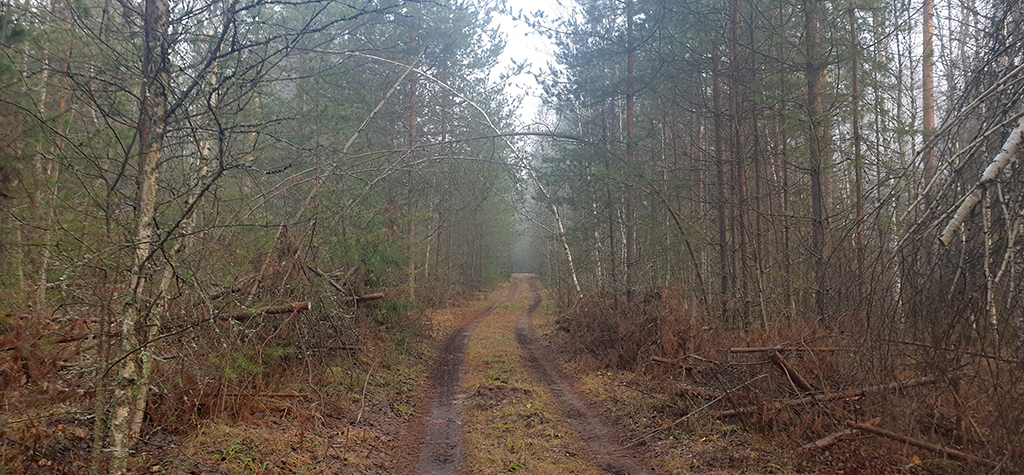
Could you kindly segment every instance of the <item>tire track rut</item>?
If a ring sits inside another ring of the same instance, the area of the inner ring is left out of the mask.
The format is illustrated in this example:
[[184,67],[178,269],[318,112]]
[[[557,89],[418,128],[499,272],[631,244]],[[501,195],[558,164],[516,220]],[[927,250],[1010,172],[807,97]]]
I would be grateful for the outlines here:
[[425,438],[422,444],[416,469],[416,474],[446,475],[458,473],[465,457],[461,443],[461,408],[456,396],[461,386],[462,370],[467,344],[479,325],[497,308],[514,298],[518,290],[519,281],[513,280],[506,295],[481,312],[477,314],[449,337],[442,346],[437,359],[430,373],[430,379],[434,385],[435,398],[425,430]]
[[560,370],[552,352],[546,347],[535,341],[531,327],[532,316],[543,300],[535,277],[528,278],[528,283],[533,299],[518,321],[515,333],[525,362],[531,373],[544,384],[555,398],[560,409],[569,421],[571,428],[589,445],[597,467],[605,474],[642,474],[650,467],[636,451],[622,447],[619,443],[618,432],[602,420],[601,416],[575,394],[570,377]]

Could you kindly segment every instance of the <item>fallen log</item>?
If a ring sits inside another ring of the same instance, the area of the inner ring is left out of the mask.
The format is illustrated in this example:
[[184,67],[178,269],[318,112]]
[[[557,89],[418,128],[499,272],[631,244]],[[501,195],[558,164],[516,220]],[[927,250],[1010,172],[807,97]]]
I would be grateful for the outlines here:
[[[87,333],[65,336],[61,338],[50,340],[38,340],[33,342],[28,346],[46,346],[50,345],[71,343],[91,338],[98,338],[102,336],[113,337],[119,337],[121,332],[108,332],[102,335],[99,333]],[[0,352],[14,351],[19,346],[9,346],[7,347],[0,348]]]
[[[849,428],[829,435],[816,441],[804,445],[800,447],[800,450],[823,449],[831,446],[837,443],[841,438],[855,434],[860,430],[858,429]],[[866,425],[874,426],[880,423],[881,418],[875,418],[865,423]]]
[[676,396],[689,395],[694,395],[708,399],[713,399],[723,397],[726,393],[716,390],[679,383],[676,389]]
[[866,424],[848,421],[847,425],[852,428],[879,435],[911,445],[928,450],[945,454],[953,458],[995,468],[999,465],[996,462],[973,455],[927,442],[905,436]]
[[330,285],[336,289],[338,291],[344,293],[346,292],[344,288],[336,281],[332,278],[327,277],[327,279]]
[[329,284],[333,287],[338,291],[343,293],[347,293],[343,287],[336,281],[330,276],[318,268],[311,266],[307,266],[307,268],[319,276],[327,279]]
[[779,352],[771,348],[768,352],[769,359],[787,376],[794,385],[807,392],[813,392],[814,390],[807,380],[786,361]]
[[307,351],[311,353],[320,352],[338,352],[342,351],[349,352],[356,352],[360,351],[361,347],[357,345],[344,345],[340,346],[336,346],[320,348],[309,348]]
[[958,371],[947,375],[925,377],[904,381],[868,387],[850,391],[845,391],[833,394],[824,394],[784,401],[777,401],[761,405],[749,406],[723,411],[710,412],[710,417],[717,419],[748,414],[763,411],[772,411],[788,407],[792,407],[814,403],[856,398],[872,393],[883,392],[906,389],[914,387],[932,384],[942,381],[948,377],[956,377],[965,371]]
[[729,353],[756,353],[772,351],[781,352],[834,352],[840,349],[836,348],[816,348],[794,347],[745,347],[741,348],[730,348]]
[[383,299],[385,295],[382,291],[378,293],[368,294],[358,296],[354,296],[346,297],[339,299],[339,302],[344,303],[356,303],[361,302],[378,300]]
[[[261,309],[242,312],[236,312],[216,316],[206,321],[214,320],[225,321],[231,320],[238,321],[245,321],[261,315],[269,315],[289,313],[297,313],[311,309],[309,302],[293,302],[290,306],[268,307]],[[106,332],[105,334],[95,333],[85,333],[66,336],[52,340],[36,341],[30,345],[35,346],[61,344],[76,342],[90,338],[97,338],[104,336],[115,338],[120,336],[121,332]],[[15,350],[17,346],[0,347],[0,352],[6,352]]]
[[269,315],[291,313],[297,313],[311,309],[309,302],[294,302],[290,305],[274,307],[267,307],[262,309],[224,314],[215,317],[216,320],[225,321],[231,320],[238,321],[245,321],[263,315]]
[[231,294],[242,292],[244,287],[248,284],[248,280],[256,276],[257,275],[253,274],[248,276],[238,279],[230,286],[210,295],[210,300],[217,300]]
[[[355,303],[383,299],[385,295],[382,291],[378,293],[368,294],[357,296],[349,296],[339,299],[339,303]],[[321,270],[311,266],[307,266],[310,270],[319,276],[327,279],[329,284],[338,291],[345,294],[350,293],[345,290],[343,286]],[[355,271],[356,267],[353,267],[346,275],[344,279],[346,279]]]
[[677,366],[686,368],[684,365],[677,361],[666,358],[655,356],[651,356],[651,360],[655,362]]
[[[651,356],[651,361],[677,366],[686,369],[691,369],[691,367],[686,365],[681,361],[655,356]],[[723,366],[723,363],[708,359],[691,353],[684,358],[691,358],[703,362],[718,366]]]
[[623,447],[627,448],[630,447],[651,437],[659,432],[663,431],[676,426],[694,415],[706,409],[718,401],[728,396],[730,391],[735,391],[751,383],[760,379],[766,375],[762,374],[740,385],[725,393],[720,397],[713,400],[707,403],[703,406],[690,412],[683,416],[669,423],[663,425],[658,428],[643,435],[635,439]]

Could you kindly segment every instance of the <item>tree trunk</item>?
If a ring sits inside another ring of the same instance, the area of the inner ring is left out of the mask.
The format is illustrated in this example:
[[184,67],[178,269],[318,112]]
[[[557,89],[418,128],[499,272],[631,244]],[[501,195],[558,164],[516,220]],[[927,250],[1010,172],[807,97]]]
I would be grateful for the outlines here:
[[722,108],[721,71],[721,55],[717,42],[713,45],[712,60],[712,73],[713,79],[712,90],[714,113],[715,156],[717,188],[718,241],[720,263],[721,285],[721,317],[724,322],[727,317],[727,300],[730,291],[728,269],[728,255],[726,221],[726,192],[724,156],[724,125]]
[[[796,312],[793,291],[791,240],[790,196],[789,178],[788,131],[785,122],[785,113],[787,106],[787,94],[786,79],[784,75],[779,75],[779,98],[777,125],[780,145],[781,191],[783,227],[782,245],[783,261],[783,277],[786,306],[790,316],[794,316]],[[781,24],[785,21],[786,14],[780,4],[779,11],[779,18]],[[785,43],[780,43],[779,55],[781,59]]]
[[734,188],[733,207],[735,243],[737,247],[735,277],[739,284],[733,291],[738,291],[741,302],[739,319],[744,326],[748,324],[750,295],[749,290],[747,211],[747,190],[743,133],[743,104],[739,52],[739,23],[740,19],[739,0],[731,0],[730,35],[730,82],[729,91],[731,100],[732,136],[732,157],[734,173]]
[[627,303],[633,300],[636,283],[635,278],[636,243],[635,208],[632,182],[636,160],[635,153],[634,118],[635,99],[634,82],[634,69],[635,57],[633,39],[633,0],[626,0],[627,37],[627,67],[626,90],[626,158],[627,164],[630,168],[625,190],[625,245],[626,291]]
[[[417,208],[414,183],[416,170],[409,170],[408,175],[409,210],[408,235],[409,244],[408,281],[408,299],[415,299],[415,280],[416,266],[415,262],[416,240],[416,220],[415,216]],[[416,149],[418,137],[417,97],[418,89],[418,75],[414,74],[411,79],[410,90],[410,115],[409,131],[410,163],[416,163]],[[418,19],[417,24],[414,28],[410,44],[415,46],[418,42]]]
[[[855,8],[851,4],[848,13],[852,42],[851,105],[851,123],[852,139],[854,147],[855,195],[855,246],[856,250],[857,306],[863,305],[865,277],[864,272],[865,258],[863,191],[863,167],[861,138],[859,125],[860,119],[859,58],[860,46],[857,28]],[[862,313],[866,313],[866,309],[862,309]]]
[[157,332],[160,324],[159,317],[145,301],[149,278],[148,264],[155,253],[157,233],[154,219],[157,199],[157,173],[162,154],[164,136],[167,128],[166,107],[170,77],[170,46],[168,34],[169,0],[145,0],[144,20],[145,35],[140,115],[137,130],[139,138],[139,162],[135,203],[136,209],[136,230],[129,288],[122,318],[121,366],[118,370],[111,403],[112,413],[109,425],[111,458],[109,470],[112,475],[126,473],[131,442],[138,434],[131,433],[135,412],[145,407],[151,364],[145,345],[150,334]]
[[[768,329],[768,311],[766,298],[765,260],[764,234],[764,215],[762,207],[766,201],[771,208],[771,198],[766,199],[762,192],[762,185],[764,181],[765,154],[762,147],[759,112],[764,110],[760,107],[755,107],[752,112],[752,161],[754,173],[754,198],[749,201],[749,208],[754,216],[754,229],[749,241],[752,260],[756,274],[757,295],[760,311],[762,329]],[[757,83],[757,66],[755,58],[750,54],[748,70],[752,76],[752,83]],[[751,17],[751,25],[747,29],[749,33],[749,43],[752,49],[756,43],[754,17]]]
[[811,183],[812,219],[812,246],[815,280],[815,304],[818,324],[827,325],[825,306],[825,287],[826,279],[825,272],[824,243],[825,238],[824,223],[824,191],[823,187],[824,161],[824,151],[823,142],[825,130],[821,107],[821,88],[820,83],[823,70],[818,53],[819,42],[817,10],[820,6],[819,0],[804,0],[805,30],[806,65],[807,105],[809,127],[808,132],[809,154],[809,170]]
[[[57,184],[59,172],[59,164],[56,158],[62,154],[62,137],[64,136],[66,120],[62,116],[66,110],[69,84],[68,75],[71,41],[69,35],[66,39],[65,55],[60,81],[61,85],[58,95],[57,112],[52,116],[57,119],[54,141],[51,150],[51,158],[47,161],[40,148],[35,160],[35,171],[41,182],[37,186],[33,207],[38,211],[38,222],[32,226],[37,239],[38,257],[36,264],[36,273],[37,279],[31,292],[31,301],[37,312],[44,313],[45,298],[50,260],[50,234],[49,229],[54,218],[54,207],[57,195]],[[40,120],[48,121],[46,114],[46,106],[50,68],[49,58],[47,48],[44,43],[42,50],[42,69],[38,111]],[[47,1],[45,7],[49,13],[53,14],[51,2]],[[67,26],[70,32],[71,22],[70,11],[68,11]]]
[[[618,282],[617,267],[618,265],[616,240],[615,235],[615,208],[613,198],[613,193],[611,187],[611,182],[606,189],[607,201],[607,237],[609,240],[609,261],[610,287],[613,297],[614,309],[618,311],[619,305]],[[610,159],[607,154],[604,159],[604,166],[606,175],[611,176],[610,171]]]
[[934,21],[934,0],[923,0],[922,11],[923,22],[922,45],[922,82],[923,142],[926,146],[922,151],[922,158],[924,170],[924,181],[925,185],[931,182],[935,174],[937,166],[937,158],[928,144],[935,133],[935,109],[934,86],[934,52],[933,43]]

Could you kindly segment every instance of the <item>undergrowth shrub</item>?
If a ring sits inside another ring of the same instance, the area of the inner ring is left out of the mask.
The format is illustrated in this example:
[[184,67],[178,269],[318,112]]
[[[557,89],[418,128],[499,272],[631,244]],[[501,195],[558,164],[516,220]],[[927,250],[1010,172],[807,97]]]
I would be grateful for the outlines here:
[[264,414],[285,410],[280,401],[269,402],[260,395],[298,392],[316,396],[323,394],[335,398],[323,404],[334,407],[336,417],[344,418],[349,416],[351,394],[359,391],[362,386],[340,381],[339,374],[360,372],[350,370],[378,359],[379,353],[400,355],[411,351],[411,344],[423,333],[422,312],[414,301],[386,301],[363,308],[314,308],[307,312],[270,316],[244,322],[213,326],[215,332],[197,332],[167,347],[191,349],[158,365],[154,378],[156,391],[150,402],[148,425],[149,429],[183,434],[195,429],[202,421],[216,419],[225,422],[252,420],[255,414]]
[[[187,279],[177,280],[162,327],[162,336],[146,348],[154,358],[146,417],[140,434],[141,440],[190,434],[212,424],[256,423],[267,418],[283,418],[299,423],[319,416],[351,421],[358,415],[367,385],[382,398],[408,393],[419,373],[403,361],[418,354],[427,346],[418,344],[425,330],[424,306],[392,290],[384,300],[354,304],[346,298],[380,290],[363,287],[379,277],[364,278],[354,271],[344,294],[315,273],[284,242],[274,253],[255,293],[251,292],[257,274],[243,275],[224,289],[206,289]],[[118,347],[117,332],[118,300],[115,285],[98,280],[91,286],[64,295],[59,310],[45,316],[6,310],[0,320],[0,463],[0,473],[31,473],[52,463],[81,473],[89,470],[97,409],[103,418],[109,386],[117,371],[104,372],[105,362],[114,361]],[[222,316],[248,309],[288,305],[298,301],[310,301],[309,311],[224,320]],[[266,262],[267,253],[248,258],[252,267]],[[179,268],[184,273],[192,272],[197,262],[186,261]],[[454,303],[461,294],[453,291],[445,300]]]
[[[748,430],[775,436],[782,434],[795,443],[808,443],[845,428],[846,420],[866,421],[879,416],[881,427],[941,445],[957,445],[974,454],[1011,466],[1024,466],[1024,366],[1019,359],[981,355],[969,351],[905,342],[914,338],[909,328],[904,335],[868,333],[863,316],[839,318],[831,328],[820,327],[810,318],[777,319],[765,328],[751,327],[736,329],[734,323],[707,318],[692,299],[680,298],[681,292],[665,288],[638,297],[631,303],[595,296],[582,299],[570,312],[560,317],[554,337],[583,371],[615,368],[631,370],[648,382],[649,390],[673,396],[658,403],[658,409],[675,419],[706,406],[717,394],[723,397],[693,416],[693,423],[727,410],[752,406],[751,412],[730,419]],[[768,405],[818,394],[833,394],[929,376],[940,377],[938,383],[903,390],[871,392],[865,395],[782,407]],[[730,348],[746,347],[826,348],[831,351],[786,351],[779,354],[814,387],[814,394],[801,390],[763,352],[747,353],[729,352]],[[960,470],[977,469],[965,464]]]

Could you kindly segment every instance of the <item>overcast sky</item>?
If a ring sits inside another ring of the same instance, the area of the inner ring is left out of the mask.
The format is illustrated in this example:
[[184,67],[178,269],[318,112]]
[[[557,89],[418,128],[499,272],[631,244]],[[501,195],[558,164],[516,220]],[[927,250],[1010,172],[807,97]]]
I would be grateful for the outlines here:
[[[541,89],[530,72],[541,72],[547,64],[554,61],[553,46],[544,38],[523,22],[513,20],[511,16],[498,14],[494,16],[494,21],[506,35],[507,41],[505,52],[499,59],[498,72],[513,66],[513,62],[519,64],[526,62],[528,66],[525,72],[512,79],[508,85],[508,93],[522,97],[522,105],[519,115],[520,126],[535,122],[541,106]],[[546,11],[550,18],[565,10],[556,0],[507,0],[508,8],[514,12],[528,13],[540,10]]]

